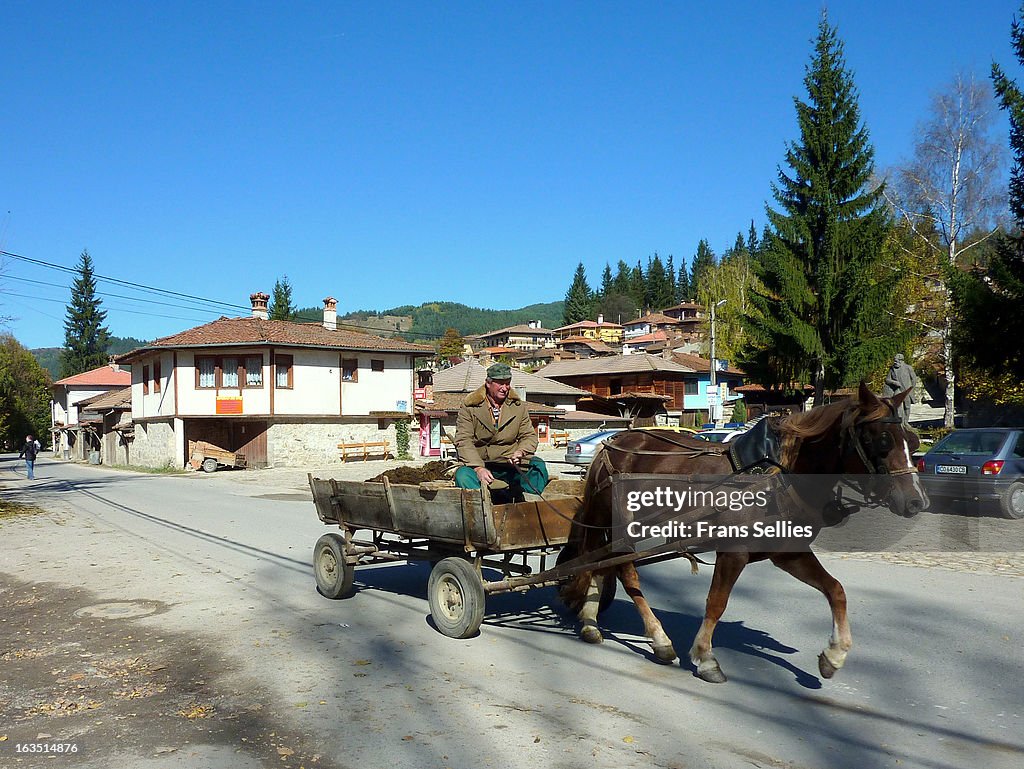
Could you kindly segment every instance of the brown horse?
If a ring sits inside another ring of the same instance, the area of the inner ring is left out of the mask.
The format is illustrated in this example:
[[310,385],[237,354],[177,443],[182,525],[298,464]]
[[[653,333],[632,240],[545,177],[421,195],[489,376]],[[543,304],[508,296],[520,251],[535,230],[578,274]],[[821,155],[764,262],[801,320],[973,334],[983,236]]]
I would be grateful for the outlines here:
[[[782,443],[777,465],[784,473],[873,475],[884,482],[883,498],[894,513],[911,518],[927,506],[911,456],[919,446],[918,438],[897,416],[908,391],[891,398],[877,398],[862,382],[857,398],[771,421],[768,428]],[[647,431],[628,431],[618,435],[598,453],[587,474],[584,503],[574,525],[569,545],[574,553],[608,552],[612,519],[612,491],[609,477],[619,473],[697,475],[730,475],[735,469],[721,446],[672,434],[661,435]],[[844,589],[809,549],[801,552],[717,552],[703,623],[688,654],[700,678],[717,684],[727,680],[712,650],[712,634],[725,609],[733,586],[748,563],[765,560],[825,594],[831,609],[834,631],[818,660],[822,677],[831,678],[843,665],[852,644]],[[562,600],[579,614],[582,638],[591,643],[602,642],[597,616],[604,578],[617,576],[637,607],[657,658],[670,663],[678,655],[642,593],[635,564],[631,561],[601,570],[578,574],[562,587]]]

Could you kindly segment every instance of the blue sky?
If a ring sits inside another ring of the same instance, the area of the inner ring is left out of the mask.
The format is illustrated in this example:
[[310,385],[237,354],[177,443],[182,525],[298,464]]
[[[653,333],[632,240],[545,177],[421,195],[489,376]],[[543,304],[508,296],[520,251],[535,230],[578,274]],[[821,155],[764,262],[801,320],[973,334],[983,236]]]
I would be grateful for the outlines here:
[[[720,254],[753,219],[759,228],[786,142],[797,138],[794,108],[822,8],[820,3],[414,3],[205,3],[0,2],[0,54],[4,61],[0,219],[0,249],[70,268],[87,247],[99,274],[228,303],[232,307],[173,307],[104,296],[112,334],[151,338],[245,310],[251,291],[270,291],[277,277],[288,274],[298,306],[318,305],[329,294],[339,298],[339,312],[445,300],[501,309],[561,299],[580,260],[594,285],[605,263],[646,261],[653,253],[689,260],[702,237]],[[1020,78],[1008,39],[1016,4],[1004,2],[859,2],[828,3],[860,91],[862,112],[882,169],[909,155],[915,125],[926,116],[930,96],[961,70],[986,79],[993,59]],[[27,347],[61,345],[69,275],[9,258],[0,264],[0,315],[15,316],[7,327]],[[168,301],[101,282],[99,291]]]

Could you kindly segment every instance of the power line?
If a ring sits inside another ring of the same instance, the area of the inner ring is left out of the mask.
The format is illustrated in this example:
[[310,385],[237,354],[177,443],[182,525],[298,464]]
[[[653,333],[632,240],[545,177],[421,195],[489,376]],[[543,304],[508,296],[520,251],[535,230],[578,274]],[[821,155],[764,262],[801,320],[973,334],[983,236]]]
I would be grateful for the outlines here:
[[[160,288],[93,273],[94,278],[99,279],[138,290],[147,291],[155,293],[189,299],[213,305],[217,305],[233,309],[245,310],[250,309],[243,306]],[[79,273],[78,269],[24,256],[0,249],[0,255],[73,274]]]
[[[112,309],[118,312],[122,312],[150,317],[181,319],[196,322],[209,322],[204,319],[192,317],[169,315],[163,313],[157,314],[123,308],[112,308],[107,309]],[[24,299],[30,299],[38,301],[43,301],[67,305],[64,300],[37,296],[28,295],[0,289],[0,295],[4,295]]]
[[[250,311],[249,307],[156,287],[102,275],[93,272],[94,278],[137,290],[181,298],[235,310]],[[0,255],[21,261],[71,274],[78,274],[79,270],[43,260],[25,256],[4,250],[0,250]],[[404,336],[420,338],[425,341],[440,339],[442,335],[426,332],[403,331],[395,328],[396,333]],[[390,329],[374,329],[363,326],[338,322],[336,327],[363,333],[393,331]],[[185,318],[180,316],[158,315],[110,307],[118,311],[155,317],[165,317],[186,320],[199,320],[192,318]],[[129,297],[101,292],[97,292],[105,295],[114,296],[132,301],[148,301],[154,304],[166,304],[166,306],[180,307],[180,304],[159,303],[153,300]],[[223,309],[205,309],[198,307],[186,307],[200,312],[223,313]],[[48,285],[57,285],[23,278],[18,279]],[[311,318],[310,323],[317,323],[316,319]],[[47,299],[45,301],[61,301]]]

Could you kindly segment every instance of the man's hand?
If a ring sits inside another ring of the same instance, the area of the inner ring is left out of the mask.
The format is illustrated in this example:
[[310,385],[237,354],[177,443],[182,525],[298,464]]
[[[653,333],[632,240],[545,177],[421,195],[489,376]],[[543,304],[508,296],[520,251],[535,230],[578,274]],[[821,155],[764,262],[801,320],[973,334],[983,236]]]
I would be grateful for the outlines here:
[[511,454],[509,458],[510,462],[516,465],[522,464],[525,457],[525,452],[520,449],[518,449]]
[[494,476],[486,467],[483,466],[475,468],[476,474],[482,486],[489,486],[492,481],[494,481]]

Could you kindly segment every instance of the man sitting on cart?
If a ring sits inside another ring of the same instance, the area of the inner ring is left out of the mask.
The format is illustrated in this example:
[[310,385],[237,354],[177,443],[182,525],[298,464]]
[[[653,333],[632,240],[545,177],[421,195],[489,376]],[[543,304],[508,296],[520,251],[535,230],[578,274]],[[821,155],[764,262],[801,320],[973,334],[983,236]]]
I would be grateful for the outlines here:
[[495,363],[487,368],[484,385],[466,397],[457,417],[455,443],[460,459],[465,464],[456,471],[454,479],[457,486],[469,489],[478,489],[497,480],[507,482],[511,501],[522,501],[524,493],[541,494],[549,478],[545,462],[534,455],[539,444],[525,403],[511,386],[511,369],[507,363]]

